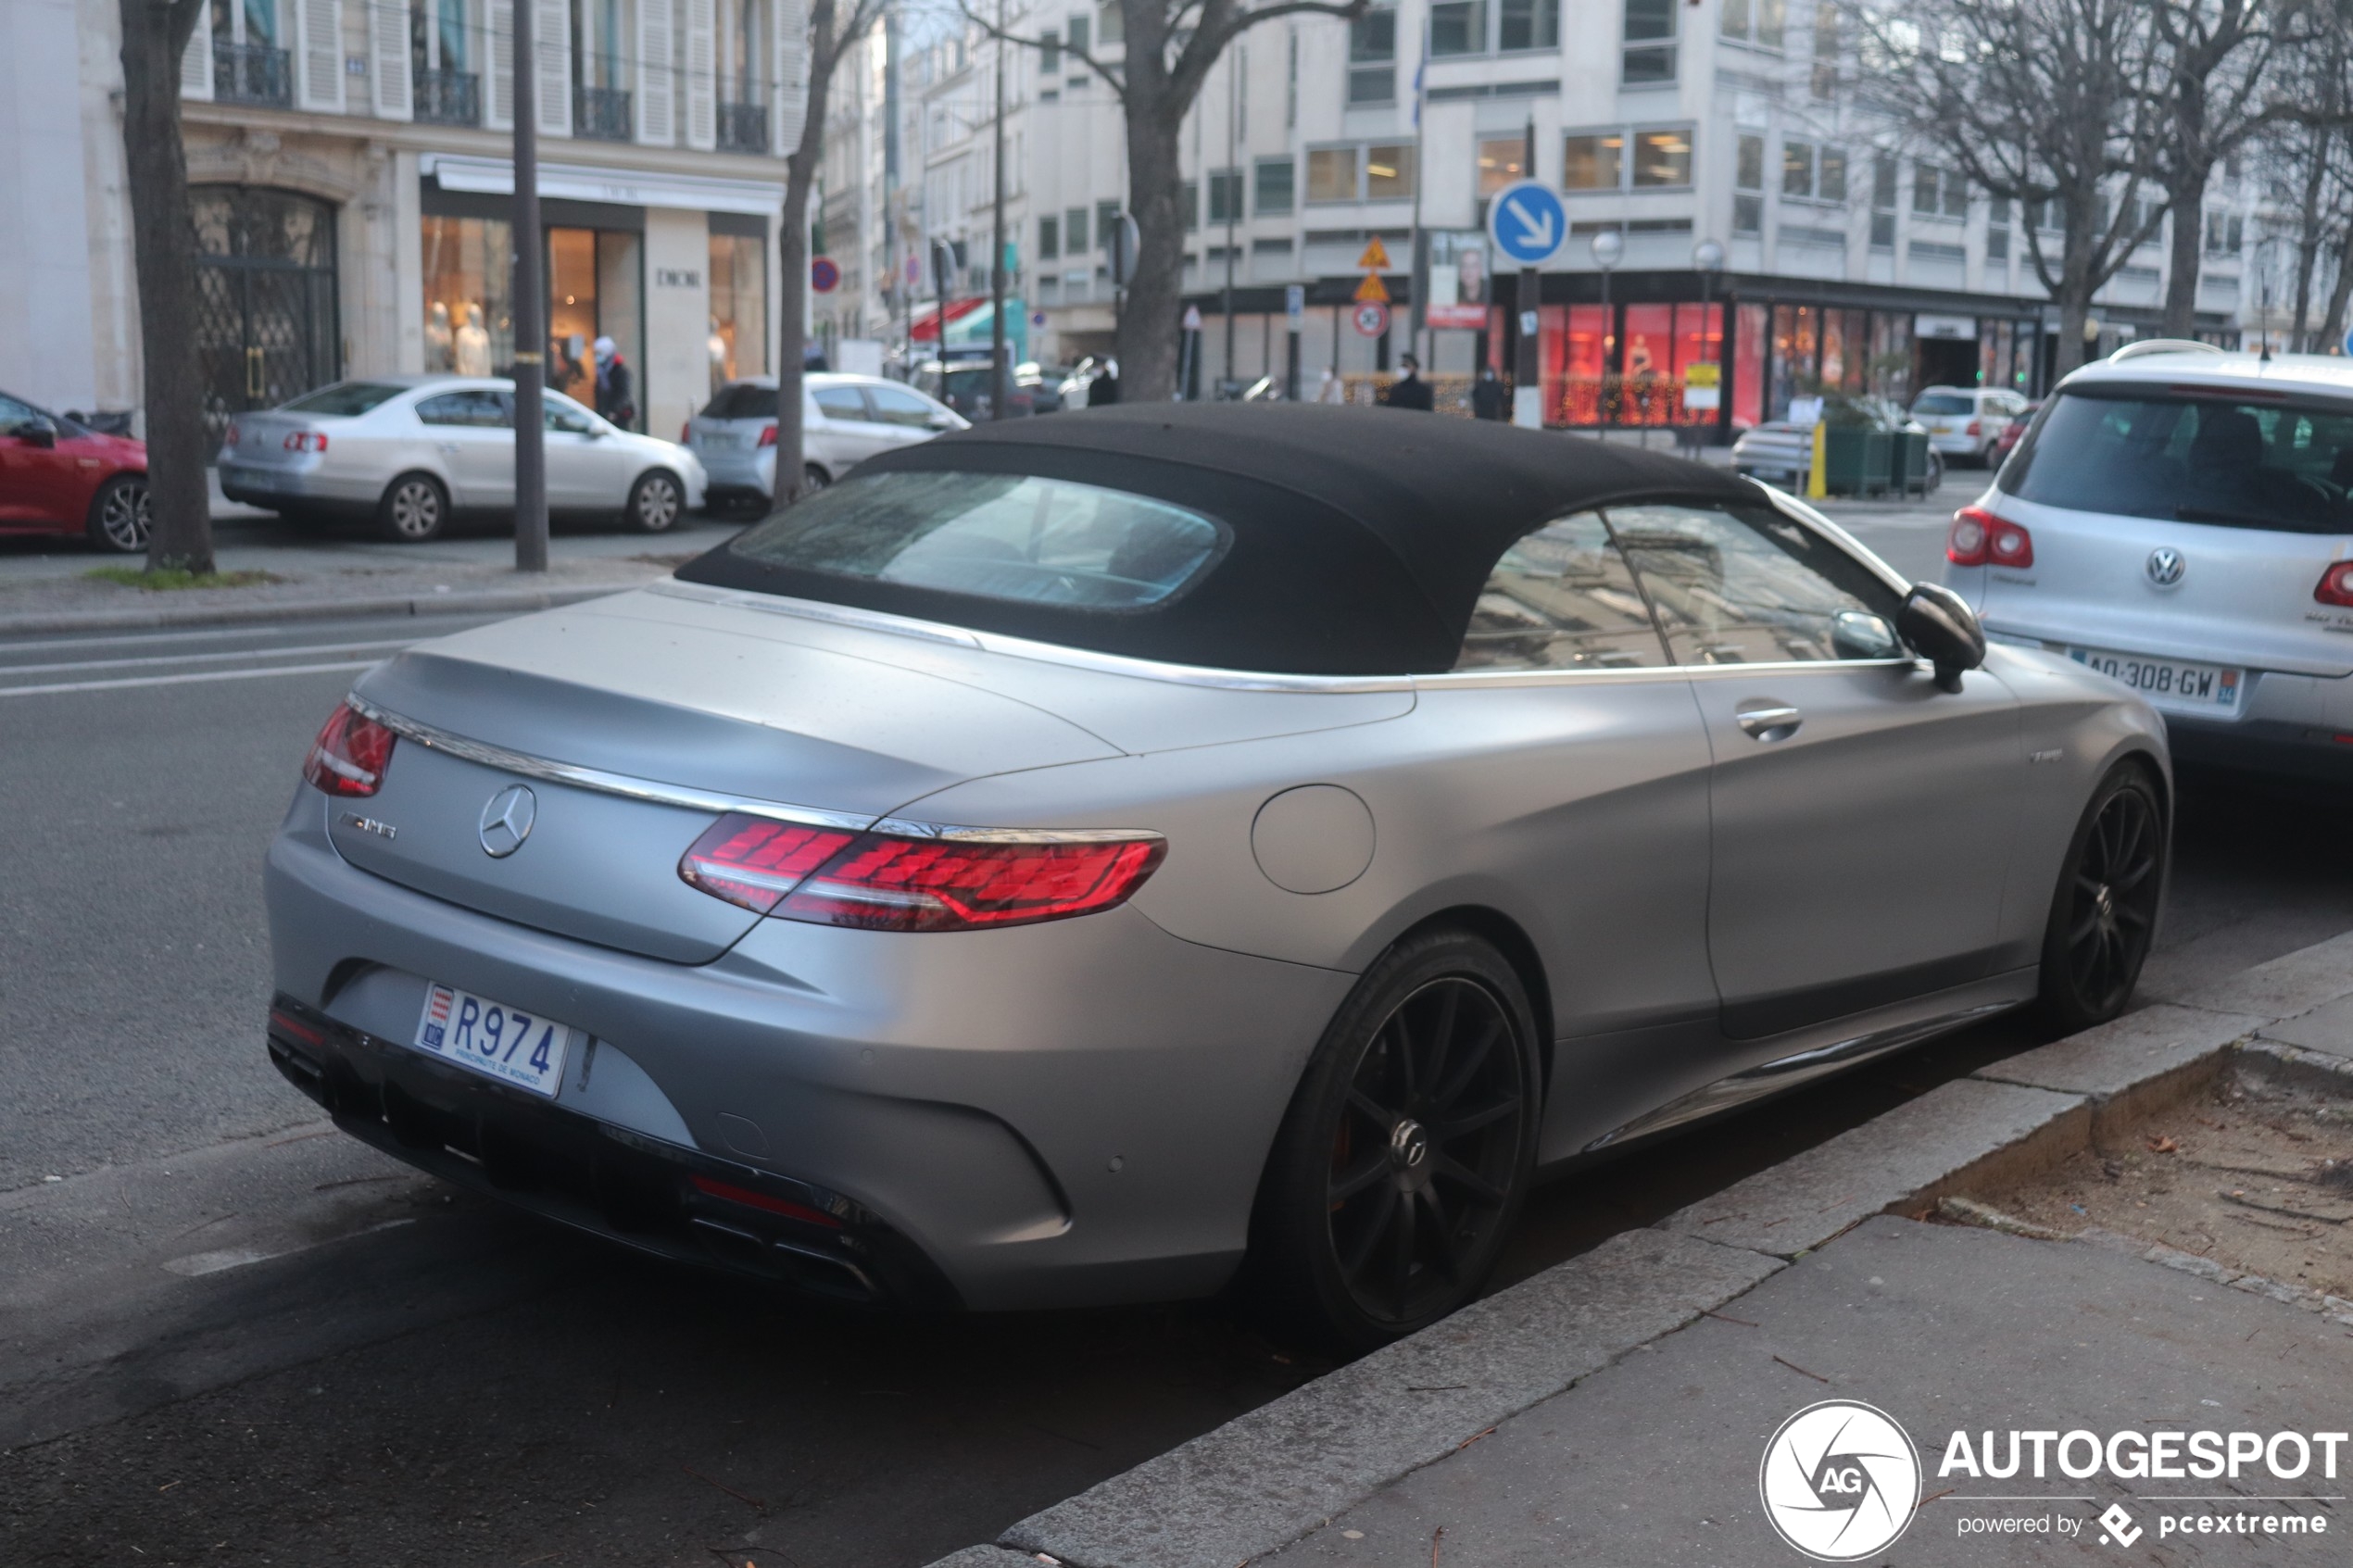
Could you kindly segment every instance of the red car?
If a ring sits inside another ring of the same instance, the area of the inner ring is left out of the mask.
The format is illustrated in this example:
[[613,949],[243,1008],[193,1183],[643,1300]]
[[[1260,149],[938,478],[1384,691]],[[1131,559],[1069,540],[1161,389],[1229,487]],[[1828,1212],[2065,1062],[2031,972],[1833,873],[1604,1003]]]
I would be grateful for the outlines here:
[[142,552],[148,546],[150,514],[145,448],[141,441],[101,433],[0,392],[0,536],[82,533],[98,548],[123,553]]

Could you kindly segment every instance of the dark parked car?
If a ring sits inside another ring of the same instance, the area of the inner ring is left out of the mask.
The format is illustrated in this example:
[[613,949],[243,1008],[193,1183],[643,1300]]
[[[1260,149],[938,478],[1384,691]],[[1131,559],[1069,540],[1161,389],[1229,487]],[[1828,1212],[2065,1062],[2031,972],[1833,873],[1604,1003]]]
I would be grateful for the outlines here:
[[150,524],[145,448],[140,440],[105,433],[0,392],[0,535],[83,533],[101,549],[132,554],[146,549]]

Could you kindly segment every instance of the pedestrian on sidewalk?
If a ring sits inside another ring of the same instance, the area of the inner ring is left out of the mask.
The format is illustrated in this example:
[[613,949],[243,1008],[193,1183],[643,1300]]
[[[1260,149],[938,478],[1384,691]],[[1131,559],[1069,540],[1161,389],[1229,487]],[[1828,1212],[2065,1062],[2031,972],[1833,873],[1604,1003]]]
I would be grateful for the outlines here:
[[624,431],[633,428],[635,416],[631,373],[612,337],[600,335],[594,341],[596,408],[598,414]]
[[1482,367],[1471,393],[1471,402],[1475,419],[1482,420],[1503,421],[1509,417],[1510,394],[1491,365]]
[[1402,357],[1403,376],[1390,387],[1384,402],[1390,408],[1427,411],[1434,411],[1434,398],[1430,387],[1418,377],[1419,363],[1416,357],[1409,353]]
[[1330,368],[1322,370],[1317,390],[1313,401],[1318,404],[1332,405],[1344,405],[1347,401],[1345,385]]
[[1101,370],[1088,383],[1087,393],[1087,407],[1115,405],[1120,399],[1120,384],[1115,363],[1107,360]]

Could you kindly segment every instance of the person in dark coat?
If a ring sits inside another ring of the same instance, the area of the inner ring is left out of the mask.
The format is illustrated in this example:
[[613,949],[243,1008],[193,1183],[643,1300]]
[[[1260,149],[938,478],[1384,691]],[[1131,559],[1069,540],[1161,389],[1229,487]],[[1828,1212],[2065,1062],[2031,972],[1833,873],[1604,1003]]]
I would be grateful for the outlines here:
[[1120,401],[1120,387],[1115,365],[1106,363],[1105,367],[1088,383],[1087,394],[1087,407],[1096,407],[1113,405]]
[[1402,357],[1403,376],[1390,387],[1385,401],[1390,408],[1430,411],[1434,410],[1434,399],[1430,387],[1418,377],[1419,363],[1416,357],[1410,353]]
[[595,341],[595,407],[598,414],[624,431],[633,427],[636,413],[631,372],[612,338],[601,335]]
[[1474,416],[1477,420],[1501,421],[1509,418],[1511,395],[1491,365],[1482,368],[1472,390],[1471,400]]

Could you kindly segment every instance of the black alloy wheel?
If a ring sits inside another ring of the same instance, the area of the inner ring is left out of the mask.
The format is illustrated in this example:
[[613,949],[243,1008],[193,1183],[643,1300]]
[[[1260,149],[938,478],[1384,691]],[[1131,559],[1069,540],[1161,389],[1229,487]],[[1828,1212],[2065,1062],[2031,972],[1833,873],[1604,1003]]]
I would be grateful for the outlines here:
[[1523,1200],[1531,1167],[1538,1098],[1533,1020],[1518,976],[1491,947],[1464,933],[1438,932],[1409,939],[1374,966],[1336,1019],[1294,1099],[1267,1171],[1253,1227],[1252,1267],[1260,1298],[1292,1329],[1347,1351],[1366,1350],[1425,1326],[1471,1300],[1492,1266]]
[[2041,997],[2051,1022],[2071,1032],[2117,1017],[2129,999],[2153,941],[2164,886],[2168,847],[2167,822],[2154,784],[2143,768],[2130,763],[2111,773],[2093,797],[2073,836],[2055,897],[2042,956]]
[[152,518],[149,484],[145,475],[119,474],[107,481],[94,496],[86,521],[86,531],[91,542],[100,549],[124,554],[143,553],[148,546]]
[[640,476],[631,489],[624,510],[625,521],[636,531],[648,533],[663,533],[675,526],[685,508],[684,494],[677,481],[666,471],[655,470]]
[[399,476],[388,486],[379,503],[376,520],[380,533],[395,543],[426,543],[439,536],[447,524],[449,502],[440,483],[429,474],[409,473]]

